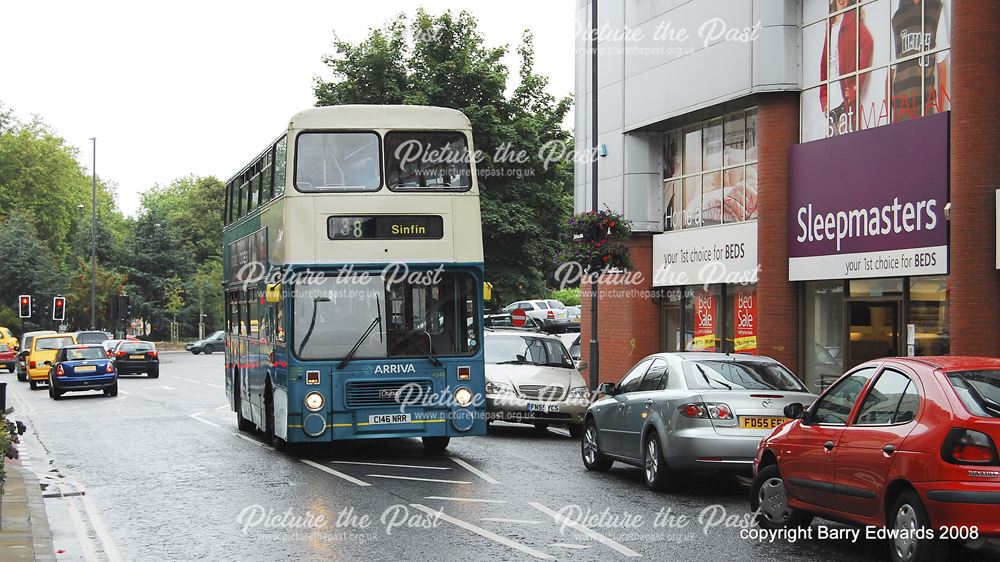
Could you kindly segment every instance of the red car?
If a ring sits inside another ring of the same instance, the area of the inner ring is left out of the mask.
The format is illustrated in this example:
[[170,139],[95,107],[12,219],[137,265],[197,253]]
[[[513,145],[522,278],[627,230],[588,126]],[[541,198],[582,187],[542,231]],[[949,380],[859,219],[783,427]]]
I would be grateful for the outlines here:
[[809,407],[791,403],[783,413],[794,420],[781,425],[760,443],[755,460],[751,507],[761,528],[807,527],[814,515],[864,526],[860,537],[888,539],[891,559],[901,561],[934,560],[945,540],[954,539],[978,546],[1000,534],[1000,461],[996,444],[1000,441],[1000,359],[968,357],[888,358],[865,363],[841,377]]
[[8,344],[0,343],[0,365],[3,365],[9,372],[13,373],[15,369],[17,359],[16,358],[17,354]]

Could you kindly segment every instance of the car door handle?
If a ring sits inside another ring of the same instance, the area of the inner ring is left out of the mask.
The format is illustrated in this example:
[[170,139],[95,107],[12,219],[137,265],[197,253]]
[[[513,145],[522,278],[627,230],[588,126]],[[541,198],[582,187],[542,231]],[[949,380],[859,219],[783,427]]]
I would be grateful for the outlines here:
[[895,447],[891,444],[886,444],[882,449],[882,450],[886,455],[890,455],[894,453],[895,449]]
[[834,442],[832,441],[828,441],[824,443],[824,447],[827,451],[831,451],[834,447]]

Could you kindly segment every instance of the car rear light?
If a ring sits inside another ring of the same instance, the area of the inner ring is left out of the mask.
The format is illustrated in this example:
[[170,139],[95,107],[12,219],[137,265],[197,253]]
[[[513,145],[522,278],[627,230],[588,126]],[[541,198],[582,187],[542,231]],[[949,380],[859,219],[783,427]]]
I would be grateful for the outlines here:
[[547,318],[549,319],[553,319],[555,318],[555,314],[554,311],[550,310],[548,310],[547,313]]
[[62,365],[57,365],[56,370],[56,375],[60,377],[64,376],[66,374]]
[[34,361],[30,361],[29,364],[29,368],[33,368],[32,369],[36,368],[36,362]]
[[109,358],[115,357],[112,351],[111,350],[107,350],[106,352],[106,356]]
[[727,404],[721,403],[688,403],[678,408],[682,415],[691,418],[729,420],[733,420],[733,414],[731,409]]
[[158,357],[158,352],[154,350],[155,351],[150,351],[147,353],[148,357],[154,358]]
[[119,358],[125,357],[125,355],[126,355],[124,351],[120,351],[116,352],[115,356]]
[[988,435],[978,431],[960,428],[953,428],[946,437],[942,451],[942,458],[947,462],[954,464],[970,464],[995,466],[999,465],[997,450],[993,441]]
[[106,367],[105,372],[109,374],[113,373],[114,371],[114,367],[113,363],[109,362],[106,365]]

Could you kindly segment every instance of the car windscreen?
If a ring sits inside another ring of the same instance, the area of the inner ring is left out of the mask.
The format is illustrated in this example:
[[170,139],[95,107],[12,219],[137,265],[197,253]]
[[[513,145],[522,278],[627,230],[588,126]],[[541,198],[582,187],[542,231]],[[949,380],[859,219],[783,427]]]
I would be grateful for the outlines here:
[[974,415],[984,417],[1000,417],[1000,370],[975,370],[971,371],[948,372],[947,378],[965,406]]
[[10,350],[9,346],[6,344],[0,344],[0,352],[9,352]]
[[690,389],[764,390],[808,392],[802,383],[785,367],[777,363],[761,361],[744,361],[701,360],[688,362],[685,367],[685,376]]
[[70,348],[66,350],[66,361],[94,360],[103,359],[107,359],[107,355],[103,348],[104,347],[88,347],[84,348]]
[[85,332],[77,334],[77,343],[84,344],[88,344],[92,343],[97,344],[102,343],[108,339],[106,334],[98,332]]
[[36,338],[34,344],[34,349],[37,351],[50,350],[57,350],[63,347],[69,346],[74,344],[73,338],[67,337],[58,337],[52,338],[48,337]]
[[151,351],[155,350],[155,344],[148,342],[128,342],[126,343],[121,343],[117,349],[127,353],[137,353]]
[[486,364],[529,364],[569,368],[573,367],[573,362],[561,342],[555,339],[529,335],[512,335],[493,335],[487,339],[484,351]]
[[549,300],[544,302],[550,307],[548,308],[557,309],[566,309],[567,307],[560,302],[555,300]]
[[223,339],[225,332],[223,331],[217,331],[209,336],[207,339],[214,340],[219,340]]

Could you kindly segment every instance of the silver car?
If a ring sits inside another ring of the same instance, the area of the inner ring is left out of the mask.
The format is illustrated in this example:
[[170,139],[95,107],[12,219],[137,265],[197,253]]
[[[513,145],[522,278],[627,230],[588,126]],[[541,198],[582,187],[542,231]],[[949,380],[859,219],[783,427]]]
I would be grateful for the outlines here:
[[678,480],[678,473],[696,470],[752,471],[753,461],[759,441],[786,420],[782,408],[791,403],[809,404],[816,398],[794,374],[780,363],[767,357],[694,352],[690,353],[660,353],[645,358],[632,368],[617,384],[605,383],[599,389],[605,396],[594,402],[587,411],[582,446],[583,463],[588,470],[606,471],[617,461],[645,468],[646,485],[653,490],[665,490]]

